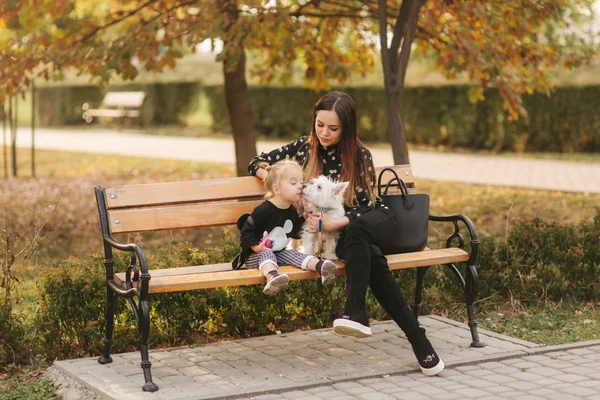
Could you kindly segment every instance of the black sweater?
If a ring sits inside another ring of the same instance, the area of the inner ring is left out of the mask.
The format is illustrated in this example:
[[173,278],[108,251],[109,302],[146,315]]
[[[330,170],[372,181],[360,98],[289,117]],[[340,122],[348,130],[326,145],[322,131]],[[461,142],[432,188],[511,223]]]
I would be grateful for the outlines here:
[[247,221],[243,226],[240,232],[240,240],[243,253],[246,256],[252,253],[251,247],[257,245],[259,241],[263,236],[264,232],[270,233],[275,227],[283,227],[286,221],[289,220],[294,224],[292,230],[287,236],[298,240],[300,230],[304,222],[304,218],[299,216],[295,208],[291,206],[287,209],[281,209],[277,207],[269,201],[265,201],[254,209],[251,215],[253,222],[253,227]]

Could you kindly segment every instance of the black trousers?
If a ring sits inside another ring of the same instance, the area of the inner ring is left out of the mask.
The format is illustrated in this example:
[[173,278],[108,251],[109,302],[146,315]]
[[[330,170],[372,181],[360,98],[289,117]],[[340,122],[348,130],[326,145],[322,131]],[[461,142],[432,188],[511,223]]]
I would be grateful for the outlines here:
[[410,342],[419,342],[424,335],[424,330],[420,328],[390,270],[384,255],[398,253],[395,244],[395,239],[406,232],[400,232],[396,214],[387,209],[378,207],[354,219],[346,228],[339,240],[336,250],[338,257],[345,260],[345,265],[347,280],[347,296],[344,314],[356,321],[368,325],[368,318],[365,307],[367,289],[370,285],[373,294],[385,310],[404,332]]

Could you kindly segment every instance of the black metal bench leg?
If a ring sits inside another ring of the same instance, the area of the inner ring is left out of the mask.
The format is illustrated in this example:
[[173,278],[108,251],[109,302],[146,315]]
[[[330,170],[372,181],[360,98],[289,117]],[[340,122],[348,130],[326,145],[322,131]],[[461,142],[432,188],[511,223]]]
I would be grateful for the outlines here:
[[105,316],[106,326],[104,342],[103,352],[97,361],[101,364],[107,364],[113,361],[110,356],[110,352],[112,343],[112,339],[114,327],[114,320],[115,308],[118,298],[110,287],[109,288],[107,284],[107,296],[105,308]]
[[151,362],[149,361],[148,342],[150,324],[149,321],[149,313],[147,301],[143,300],[139,300],[138,319],[138,324],[140,344],[140,351],[142,360],[141,365],[145,379],[145,383],[143,387],[143,391],[154,392],[160,388],[152,381],[151,368]]
[[413,309],[413,315],[418,322],[418,318],[420,314],[420,309],[422,305],[422,293],[425,273],[426,273],[429,267],[418,267],[417,270],[417,274],[415,292],[414,302]]
[[477,327],[477,323],[474,315],[473,304],[477,298],[478,290],[478,277],[476,267],[473,265],[468,265],[467,270],[465,286],[465,296],[468,321],[468,325],[471,331],[472,341],[470,347],[481,348],[486,346],[480,340]]

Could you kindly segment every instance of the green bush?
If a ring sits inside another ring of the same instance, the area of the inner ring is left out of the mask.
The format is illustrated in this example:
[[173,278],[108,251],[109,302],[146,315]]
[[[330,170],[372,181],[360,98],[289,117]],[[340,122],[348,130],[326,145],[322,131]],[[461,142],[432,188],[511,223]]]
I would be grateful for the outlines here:
[[[104,96],[107,91],[143,91],[146,95],[142,109],[141,119],[128,122],[144,125],[182,124],[184,117],[190,113],[197,106],[198,96],[202,89],[201,85],[196,83],[158,83],[154,84],[140,84],[114,85],[104,90],[97,86],[60,86],[40,88],[36,92],[36,117],[40,126],[58,126],[84,124],[82,105],[87,102],[93,108],[100,107]],[[113,117],[108,121],[115,122]],[[94,123],[99,122],[96,117]]]
[[585,221],[576,226],[567,225],[552,221],[548,222],[537,219],[530,221],[520,221],[513,228],[506,242],[499,240],[488,239],[482,245],[482,252],[479,263],[482,281],[481,288],[481,297],[497,295],[505,299],[511,297],[525,303],[535,303],[541,301],[559,301],[569,299],[576,301],[597,301],[600,297],[600,210],[593,221],[589,223]]
[[35,317],[34,324],[44,354],[50,359],[78,358],[98,354],[101,348],[103,335],[105,299],[106,286],[102,261],[99,257],[95,257],[89,262],[84,262],[74,257],[70,257],[54,267],[47,267],[42,270],[39,281],[39,306]]
[[26,344],[26,326],[21,315],[15,313],[10,304],[0,304],[0,331],[2,334],[0,337],[0,372],[9,364],[21,364],[27,361],[29,356],[28,346]]

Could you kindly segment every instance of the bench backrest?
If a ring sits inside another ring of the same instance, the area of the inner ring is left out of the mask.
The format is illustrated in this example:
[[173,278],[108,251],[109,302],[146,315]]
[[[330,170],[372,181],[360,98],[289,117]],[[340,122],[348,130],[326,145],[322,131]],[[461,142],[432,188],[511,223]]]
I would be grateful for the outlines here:
[[103,106],[114,107],[141,107],[143,103],[145,96],[145,92],[133,91],[125,91],[123,92],[108,92],[105,96],[103,102]]
[[[230,178],[212,179],[150,184],[140,184],[112,187],[103,189],[104,200],[108,217],[109,233],[125,233],[194,228],[235,224],[241,215],[250,212],[263,201],[264,189],[263,182],[255,177],[236,177]],[[409,187],[414,186],[414,179],[410,165],[402,165],[393,167]],[[383,167],[378,167],[376,171],[377,175]]]

